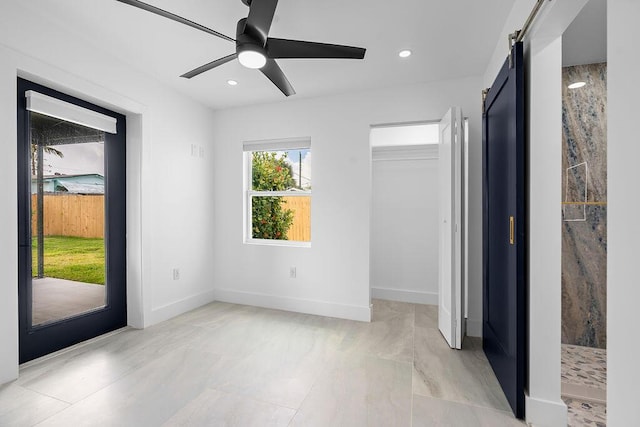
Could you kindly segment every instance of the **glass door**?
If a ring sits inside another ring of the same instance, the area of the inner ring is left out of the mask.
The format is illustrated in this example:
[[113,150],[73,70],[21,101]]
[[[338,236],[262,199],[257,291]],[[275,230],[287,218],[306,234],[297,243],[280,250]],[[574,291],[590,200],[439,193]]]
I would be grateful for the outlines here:
[[18,79],[19,171],[19,234],[20,361],[24,362],[126,325],[125,214],[125,117],[25,80]]
[[58,321],[105,306],[106,296],[104,237],[104,148],[105,132],[75,124],[34,112],[28,112],[31,137],[31,196],[32,292],[32,325],[36,326]]

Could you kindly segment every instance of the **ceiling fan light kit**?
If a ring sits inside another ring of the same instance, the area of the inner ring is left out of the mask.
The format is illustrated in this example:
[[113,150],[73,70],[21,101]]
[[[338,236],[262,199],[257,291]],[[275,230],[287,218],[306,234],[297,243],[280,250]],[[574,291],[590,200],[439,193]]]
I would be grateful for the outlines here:
[[258,69],[263,68],[266,64],[267,60],[266,56],[262,53],[258,51],[250,49],[244,49],[238,53],[238,59],[241,65],[247,68],[254,69]]
[[364,48],[296,40],[269,38],[268,34],[273,20],[278,0],[241,0],[249,9],[249,15],[238,22],[236,30],[236,40],[216,31],[159,8],[137,0],[116,0],[118,1],[181,23],[228,41],[234,41],[236,45],[236,52],[203,65],[180,76],[189,79],[226,63],[237,58],[242,65],[248,68],[258,69],[286,96],[294,95],[295,91],[274,59],[308,59],[312,58],[335,59],[363,59],[366,51]]
[[264,46],[266,41],[260,40],[261,34],[249,35],[246,23],[247,19],[243,18],[237,23],[236,40],[236,50],[240,64],[251,69],[259,69],[264,67],[267,61],[267,57]]

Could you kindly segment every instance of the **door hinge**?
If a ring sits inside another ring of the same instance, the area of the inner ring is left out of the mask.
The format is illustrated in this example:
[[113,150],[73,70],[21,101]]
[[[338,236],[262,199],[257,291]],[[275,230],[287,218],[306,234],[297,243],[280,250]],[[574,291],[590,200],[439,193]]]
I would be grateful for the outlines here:
[[486,101],[490,88],[487,88],[482,90],[482,114],[484,114],[486,110],[486,104],[485,106]]
[[512,33],[508,35],[508,44],[509,48],[508,50],[509,68],[512,69],[514,65],[513,55],[512,53],[515,42],[519,35],[521,30],[517,30]]

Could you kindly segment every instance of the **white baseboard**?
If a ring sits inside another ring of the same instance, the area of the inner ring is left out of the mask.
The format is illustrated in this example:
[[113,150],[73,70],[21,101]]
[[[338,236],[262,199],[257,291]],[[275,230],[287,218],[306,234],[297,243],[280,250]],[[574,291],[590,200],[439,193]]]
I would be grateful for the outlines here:
[[551,401],[533,398],[527,394],[525,397],[525,406],[526,422],[533,427],[563,427],[567,426],[567,408],[565,403],[560,399],[557,401]]
[[478,337],[482,338],[482,330],[483,324],[482,320],[472,319],[467,318],[467,321],[466,326],[466,330],[467,336]]
[[217,301],[255,306],[274,309],[331,317],[360,321],[370,322],[371,318],[371,310],[370,306],[361,306],[347,305],[329,302],[271,295],[258,293],[251,293],[228,289],[215,289],[213,293]]
[[434,305],[438,305],[438,292],[424,292],[402,289],[396,289],[373,287],[371,289],[372,297],[378,299],[420,304]]
[[213,291],[208,291],[203,293],[188,297],[179,301],[156,308],[151,311],[149,318],[145,318],[145,328],[172,318],[214,301],[215,301],[215,295]]

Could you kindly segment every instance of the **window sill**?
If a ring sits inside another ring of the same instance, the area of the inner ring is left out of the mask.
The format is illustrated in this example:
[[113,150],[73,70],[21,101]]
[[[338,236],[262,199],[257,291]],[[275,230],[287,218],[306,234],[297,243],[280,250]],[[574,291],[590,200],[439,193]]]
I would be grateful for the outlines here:
[[311,242],[293,241],[284,240],[256,239],[246,239],[243,244],[262,246],[292,247],[309,248],[311,247]]

